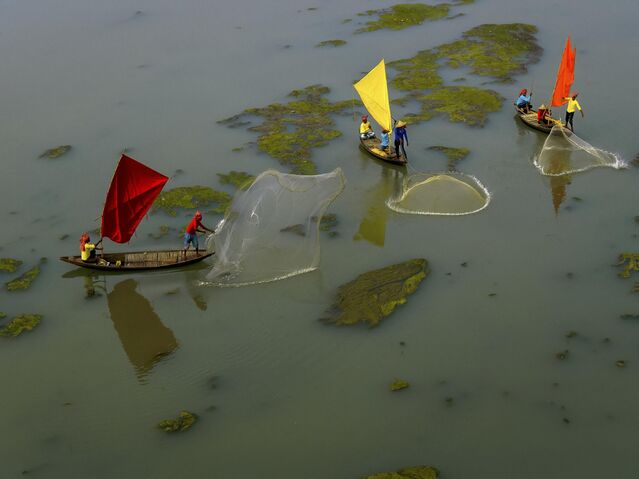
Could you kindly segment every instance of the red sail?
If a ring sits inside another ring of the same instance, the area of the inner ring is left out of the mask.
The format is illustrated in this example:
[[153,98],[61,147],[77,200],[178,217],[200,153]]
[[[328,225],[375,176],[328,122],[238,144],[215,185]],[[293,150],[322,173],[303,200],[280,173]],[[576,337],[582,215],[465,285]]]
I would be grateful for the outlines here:
[[560,106],[565,103],[564,97],[565,98],[570,96],[570,92],[574,79],[574,69],[575,65],[576,49],[572,49],[569,36],[568,36],[562,58],[559,67],[551,104],[553,106]]
[[101,233],[103,237],[107,237],[118,243],[128,242],[138,225],[149,209],[167,181],[167,177],[123,154],[120,160],[114,175],[107,195],[102,217]]

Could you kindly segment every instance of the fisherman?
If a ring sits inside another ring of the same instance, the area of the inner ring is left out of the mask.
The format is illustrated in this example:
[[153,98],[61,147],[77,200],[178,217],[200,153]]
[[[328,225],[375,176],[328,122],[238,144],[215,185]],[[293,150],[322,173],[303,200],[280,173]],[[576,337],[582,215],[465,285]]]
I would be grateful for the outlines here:
[[532,96],[532,90],[530,94],[531,95],[527,95],[527,89],[525,88],[520,91],[519,96],[515,103],[517,108],[521,109],[525,113],[529,113],[532,108],[531,100]]
[[101,250],[100,244],[102,243],[102,239],[96,244],[92,243],[89,235],[86,231],[80,236],[80,243],[81,261],[90,263],[96,262],[96,250]]
[[388,129],[382,128],[380,148],[384,151],[389,153],[390,154],[389,148],[390,142],[389,133],[390,133]]
[[361,117],[362,122],[360,125],[360,138],[363,140],[374,138],[375,134],[370,123],[366,114]]
[[538,124],[539,123],[543,125],[548,125],[552,122],[547,118],[553,113],[544,105],[546,104],[541,104],[537,111]]
[[578,92],[574,92],[572,97],[565,97],[563,101],[568,102],[566,112],[566,120],[565,118],[566,128],[570,123],[570,130],[574,132],[573,125],[573,119],[575,111],[575,108],[579,110],[583,119],[584,113],[579,103],[576,99],[578,95]]
[[212,233],[216,232],[208,228],[203,225],[201,221],[202,219],[202,214],[197,210],[194,216],[191,221],[186,228],[184,238],[184,253],[185,257],[191,242],[195,248],[197,254],[199,254],[199,245],[197,235],[198,232],[203,233],[206,231]]
[[408,139],[406,129],[406,123],[400,120],[395,124],[394,135],[394,142],[396,154],[398,159],[400,158],[400,146],[403,151],[404,157],[407,158],[406,152],[404,144],[408,145]]

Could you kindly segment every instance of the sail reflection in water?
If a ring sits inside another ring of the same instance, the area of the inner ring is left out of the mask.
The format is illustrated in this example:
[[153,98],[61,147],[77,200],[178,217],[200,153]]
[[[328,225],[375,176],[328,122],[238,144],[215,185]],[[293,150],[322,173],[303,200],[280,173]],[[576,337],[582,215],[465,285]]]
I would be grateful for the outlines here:
[[478,212],[487,207],[490,201],[490,195],[486,188],[474,177],[456,172],[446,173],[419,173],[411,175],[405,182],[401,195],[388,201],[387,206],[393,210],[401,213],[431,215],[465,215]]
[[354,240],[365,240],[374,245],[382,247],[385,243],[386,226],[388,214],[388,210],[386,203],[393,193],[397,194],[401,189],[402,172],[398,170],[389,168],[383,168],[381,179],[377,185],[366,192],[365,201],[367,204],[367,211],[359,226],[358,230],[353,237]]
[[111,318],[122,345],[140,380],[144,380],[160,360],[178,348],[178,343],[172,331],[163,324],[149,301],[136,291],[137,282],[131,278],[117,283],[107,296]]

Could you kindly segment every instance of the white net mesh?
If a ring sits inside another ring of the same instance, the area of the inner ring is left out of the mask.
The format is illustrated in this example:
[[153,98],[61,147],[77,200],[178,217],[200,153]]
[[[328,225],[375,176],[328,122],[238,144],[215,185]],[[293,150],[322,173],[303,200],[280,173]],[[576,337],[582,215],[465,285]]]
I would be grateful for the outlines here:
[[447,173],[417,173],[410,176],[405,180],[403,190],[398,197],[389,199],[387,204],[390,209],[401,213],[431,215],[465,215],[475,213],[487,207],[490,201],[490,195],[486,188],[474,177],[457,172],[449,172]]
[[539,155],[535,160],[535,165],[543,175],[556,176],[580,172],[597,167],[611,167],[617,169],[626,167],[625,162],[616,154],[594,147],[567,129],[556,125],[549,134]]
[[337,168],[330,173],[312,176],[285,174],[272,170],[261,173],[248,189],[237,193],[229,210],[216,229],[216,234],[207,238],[207,248],[215,247],[216,264],[206,277],[210,284],[222,286],[237,286],[267,282],[285,278],[316,269],[320,259],[319,221],[329,205],[344,190],[345,178],[341,169]]

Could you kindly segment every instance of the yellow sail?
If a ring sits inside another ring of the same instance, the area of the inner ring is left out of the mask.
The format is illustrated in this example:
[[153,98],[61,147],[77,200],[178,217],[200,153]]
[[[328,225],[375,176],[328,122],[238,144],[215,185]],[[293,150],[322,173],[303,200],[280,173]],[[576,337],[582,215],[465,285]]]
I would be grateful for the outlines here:
[[367,75],[358,82],[354,84],[354,86],[366,108],[370,114],[383,129],[391,130],[391,115],[385,66],[383,58],[379,64],[372,69]]

